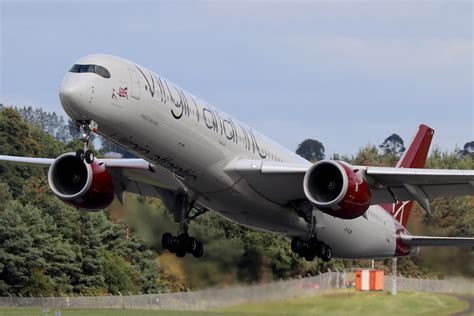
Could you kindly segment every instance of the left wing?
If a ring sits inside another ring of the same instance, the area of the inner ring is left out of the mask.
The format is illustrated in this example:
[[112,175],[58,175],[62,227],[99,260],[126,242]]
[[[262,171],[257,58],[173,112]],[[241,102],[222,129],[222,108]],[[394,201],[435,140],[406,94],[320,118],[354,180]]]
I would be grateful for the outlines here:
[[399,235],[403,243],[409,246],[463,246],[474,247],[474,238],[464,237],[435,237],[421,236]]

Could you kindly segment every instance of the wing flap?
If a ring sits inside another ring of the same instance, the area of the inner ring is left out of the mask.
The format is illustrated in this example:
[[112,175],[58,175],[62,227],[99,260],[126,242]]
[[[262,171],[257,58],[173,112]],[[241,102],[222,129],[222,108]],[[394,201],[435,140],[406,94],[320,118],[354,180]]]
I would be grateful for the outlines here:
[[304,176],[310,164],[307,165],[284,163],[269,161],[240,159],[226,167],[226,172],[235,172],[244,178],[252,188],[264,197],[277,203],[281,204],[285,204],[291,201],[305,198],[302,184]]
[[[364,170],[372,188],[373,204],[393,203],[395,198],[399,201],[417,200],[421,197],[429,199],[433,199],[441,197],[453,197],[470,195],[474,195],[474,170],[429,169],[401,168],[371,167],[354,167]],[[419,196],[414,195],[413,192],[418,192]]]
[[106,166],[109,168],[118,168],[129,169],[144,170],[148,170],[150,171],[152,167],[151,167],[150,163],[143,159],[101,159],[99,160],[105,162]]
[[439,237],[423,236],[419,236],[401,235],[400,237],[403,243],[410,246],[459,246],[474,247],[474,238],[466,237]]

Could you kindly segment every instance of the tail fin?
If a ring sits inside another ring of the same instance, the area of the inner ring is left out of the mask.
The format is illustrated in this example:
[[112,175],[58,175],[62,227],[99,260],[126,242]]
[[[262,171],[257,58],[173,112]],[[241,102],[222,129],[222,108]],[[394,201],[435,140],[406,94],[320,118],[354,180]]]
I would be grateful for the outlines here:
[[[396,166],[398,168],[423,168],[425,165],[428,153],[434,133],[434,130],[427,126],[428,125],[421,124],[418,131]],[[413,201],[407,201],[405,202],[399,202],[392,204],[385,204],[381,206],[393,215],[393,217],[405,227],[406,227],[413,204]]]

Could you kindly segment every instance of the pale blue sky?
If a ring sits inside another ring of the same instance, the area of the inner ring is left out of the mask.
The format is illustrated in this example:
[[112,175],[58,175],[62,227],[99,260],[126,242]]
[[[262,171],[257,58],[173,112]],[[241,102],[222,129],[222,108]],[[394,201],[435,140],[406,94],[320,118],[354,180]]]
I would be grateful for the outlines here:
[[108,53],[129,59],[151,69],[293,150],[305,137],[321,140],[329,153],[353,154],[366,143],[380,144],[386,136],[396,131],[407,143],[420,123],[424,122],[436,129],[435,142],[446,150],[474,139],[473,70],[473,3],[469,1],[264,1],[257,2],[242,1],[12,1],[1,0],[0,103],[18,105],[34,105],[61,111],[57,91],[63,75],[79,57],[93,53]]

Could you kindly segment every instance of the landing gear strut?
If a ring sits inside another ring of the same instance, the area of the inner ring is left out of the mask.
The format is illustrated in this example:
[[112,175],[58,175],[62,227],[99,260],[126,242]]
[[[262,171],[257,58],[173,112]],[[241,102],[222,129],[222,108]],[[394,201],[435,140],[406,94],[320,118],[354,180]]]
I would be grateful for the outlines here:
[[325,262],[329,262],[332,258],[333,253],[331,247],[326,244],[317,238],[317,225],[324,227],[324,223],[323,219],[320,215],[321,211],[315,208],[307,199],[293,201],[291,205],[292,205],[296,213],[306,222],[308,230],[307,234],[310,236],[306,239],[303,239],[298,236],[294,236],[291,241],[291,248],[294,253],[298,254],[299,257],[303,257],[308,261],[312,261],[316,256]]
[[179,222],[180,226],[179,231],[177,236],[174,236],[170,233],[164,233],[162,237],[162,245],[164,249],[168,249],[171,253],[175,253],[179,257],[184,257],[187,253],[191,254],[196,258],[201,258],[203,254],[203,244],[195,238],[188,235],[189,220],[195,217],[191,217],[190,214],[194,206],[194,201],[190,201],[186,195],[182,194],[176,197],[177,201],[176,206],[180,208],[172,209],[176,222]]
[[316,256],[321,259],[325,262],[329,262],[332,257],[332,249],[327,245],[323,242],[318,240],[316,237],[312,237],[307,240],[304,240],[297,236],[292,238],[291,244],[291,248],[293,252],[297,254],[301,257],[303,257],[308,261],[312,261]]
[[83,131],[82,138],[84,145],[83,149],[80,149],[76,151],[76,157],[77,159],[82,161],[86,160],[86,163],[91,164],[94,160],[94,153],[93,151],[89,149],[90,138],[90,134],[91,130],[88,122],[81,122],[81,127]]

